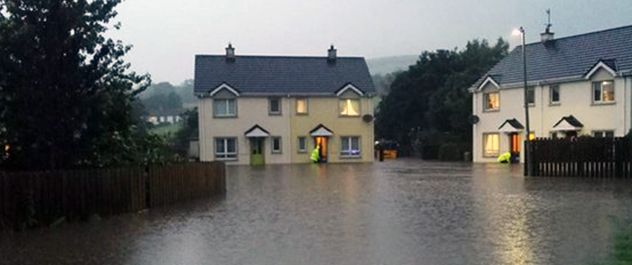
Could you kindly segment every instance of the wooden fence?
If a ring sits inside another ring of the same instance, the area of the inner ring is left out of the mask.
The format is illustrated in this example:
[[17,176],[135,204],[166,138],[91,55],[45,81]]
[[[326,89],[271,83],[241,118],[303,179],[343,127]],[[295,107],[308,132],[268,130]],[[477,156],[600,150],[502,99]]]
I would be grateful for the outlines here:
[[632,140],[629,138],[602,138],[580,137],[572,139],[561,139],[539,138],[527,143],[532,153],[531,158],[527,159],[527,163],[531,163],[533,169],[532,176],[559,176],[582,177],[619,178],[632,178]]
[[3,226],[8,227],[40,225],[46,225],[62,217],[73,219],[84,218],[93,214],[106,215],[138,211],[148,208],[225,192],[225,173],[224,164],[219,162],[210,163],[191,163],[162,166],[151,166],[143,168],[98,169],[38,172],[0,172],[0,231]]

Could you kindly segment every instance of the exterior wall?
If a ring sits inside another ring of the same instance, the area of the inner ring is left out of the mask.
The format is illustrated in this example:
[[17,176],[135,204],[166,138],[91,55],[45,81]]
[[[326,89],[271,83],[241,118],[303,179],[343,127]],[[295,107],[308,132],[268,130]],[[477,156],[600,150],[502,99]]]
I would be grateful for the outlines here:
[[250,140],[246,138],[244,133],[256,124],[269,131],[270,136],[277,136],[281,137],[282,152],[279,154],[273,154],[271,150],[271,137],[266,138],[264,144],[265,164],[273,164],[290,163],[290,144],[289,137],[290,133],[289,120],[289,98],[281,98],[282,115],[269,115],[268,97],[238,97],[236,101],[237,103],[237,117],[233,118],[213,118],[213,98],[207,98],[200,99],[198,108],[199,114],[200,138],[200,161],[211,161],[215,160],[214,153],[214,139],[217,137],[236,137],[238,157],[237,161],[227,161],[227,164],[250,164]]
[[[333,136],[329,138],[328,149],[328,162],[334,163],[339,162],[369,162],[373,161],[374,140],[374,127],[373,122],[366,123],[362,120],[362,116],[368,114],[373,115],[373,106],[371,98],[364,97],[360,98],[360,116],[348,117],[343,117],[339,115],[339,97],[312,97],[308,99],[308,115],[297,115],[295,111],[296,98],[291,99],[292,114],[290,123],[291,129],[292,163],[310,163],[309,155],[315,146],[314,140],[310,135],[310,131],[321,124],[333,131]],[[360,136],[361,158],[344,158],[340,157],[341,143],[341,136]],[[298,137],[306,137],[307,141],[307,153],[298,153]]]
[[[631,113],[632,87],[629,81],[621,77],[613,78],[608,72],[601,70],[592,76],[591,80],[562,83],[558,84],[560,88],[560,104],[550,105],[549,85],[541,85],[535,86],[535,104],[529,107],[530,123],[531,131],[535,133],[536,137],[549,137],[554,125],[564,116],[572,115],[585,125],[578,135],[591,135],[594,130],[613,130],[617,137],[624,136],[632,124]],[[493,85],[489,84],[480,91],[473,94],[473,113],[479,117],[480,121],[473,126],[473,156],[474,162],[495,162],[497,158],[489,158],[483,157],[483,133],[498,132],[500,126],[505,120],[515,118],[526,126],[523,104],[524,92],[522,88],[500,89],[500,110],[496,112],[483,112],[483,93],[492,89],[497,89]],[[592,81],[614,80],[615,90],[615,102],[603,104],[593,103],[592,98]],[[500,153],[508,152],[510,147],[508,134],[500,133]],[[523,157],[524,152],[521,152],[521,162]],[[522,140],[525,133],[521,132]]]
[[[302,163],[310,163],[309,156],[314,147],[314,141],[309,132],[321,123],[334,132],[334,136],[329,139],[328,162],[368,162],[373,161],[374,126],[372,122],[367,123],[362,120],[362,116],[366,114],[373,114],[372,98],[364,97],[360,98],[360,107],[361,115],[357,117],[343,117],[339,116],[339,97],[308,97],[308,115],[297,115],[295,107],[296,97],[285,97],[281,98],[282,115],[269,115],[268,107],[268,97],[237,97],[237,118],[213,118],[213,98],[204,98],[198,100],[200,161],[215,161],[214,150],[214,139],[218,137],[237,137],[238,160],[234,161],[227,161],[227,164],[239,164],[246,165],[250,163],[250,140],[243,134],[256,124],[269,131],[270,136],[281,136],[282,154],[275,154],[271,153],[271,137],[266,138],[264,144],[265,164]],[[341,136],[359,136],[361,144],[361,158],[340,158],[340,152]],[[304,153],[298,153],[298,136],[306,137],[308,150]]]

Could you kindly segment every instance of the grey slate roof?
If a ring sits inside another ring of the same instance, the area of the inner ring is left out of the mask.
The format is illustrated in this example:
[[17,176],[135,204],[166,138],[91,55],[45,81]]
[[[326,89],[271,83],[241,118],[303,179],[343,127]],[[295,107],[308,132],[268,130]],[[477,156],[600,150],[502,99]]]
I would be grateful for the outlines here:
[[225,55],[197,55],[195,62],[195,77],[194,90],[195,94],[208,93],[223,83],[227,84],[241,93],[248,94],[333,94],[342,87],[350,83],[365,93],[374,93],[375,89],[365,59],[360,57],[338,57],[334,63],[329,63],[326,57],[261,56],[236,56],[235,60],[231,62],[227,61]]
[[[552,43],[545,44],[539,42],[526,45],[528,81],[550,81],[565,78],[580,77],[588,73],[600,60],[617,72],[632,71],[632,25],[622,27],[555,39]],[[511,84],[520,84],[523,80],[521,46],[518,46],[505,58],[496,65],[484,76],[474,84],[472,88],[476,88],[484,81],[486,77],[491,76],[501,87]]]

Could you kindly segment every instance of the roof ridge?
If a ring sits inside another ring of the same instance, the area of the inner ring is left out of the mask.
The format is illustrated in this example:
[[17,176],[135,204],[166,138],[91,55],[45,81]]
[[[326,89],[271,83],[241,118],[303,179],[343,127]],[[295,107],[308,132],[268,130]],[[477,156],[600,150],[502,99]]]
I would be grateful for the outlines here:
[[[329,57],[325,56],[312,56],[290,55],[235,55],[236,58],[260,58],[293,59],[303,59],[301,58],[310,59],[326,59]],[[225,57],[225,55],[221,54],[197,54],[194,56],[199,57]],[[335,58],[340,59],[365,59],[366,61],[365,57],[357,56],[338,56]]]
[[[562,37],[558,38],[554,38],[553,41],[565,40],[566,39],[581,37],[583,36],[590,35],[612,31],[619,30],[627,28],[632,28],[632,25],[624,25],[626,26],[621,26],[613,28],[598,30],[590,32],[567,36]],[[541,41],[537,41],[535,42],[527,43],[526,46],[527,46],[535,45],[543,43]],[[522,45],[517,45],[518,48]]]

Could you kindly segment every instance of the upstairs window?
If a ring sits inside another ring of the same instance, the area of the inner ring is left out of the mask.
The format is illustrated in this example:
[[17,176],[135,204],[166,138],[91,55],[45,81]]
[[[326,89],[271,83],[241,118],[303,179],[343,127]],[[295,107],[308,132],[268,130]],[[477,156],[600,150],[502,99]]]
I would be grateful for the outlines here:
[[360,114],[360,100],[358,99],[340,99],[339,101],[339,105],[340,115],[343,116],[359,116]]
[[551,85],[550,87],[549,85],[550,99],[550,103],[551,105],[555,105],[560,103],[560,86],[558,85]]
[[296,113],[299,114],[307,114],[308,112],[308,103],[306,98],[297,98],[296,101]]
[[269,114],[272,115],[281,115],[281,99],[279,98],[270,98],[269,101]]
[[527,90],[527,104],[530,106],[534,106],[535,104],[535,88],[533,87],[528,87]]
[[500,107],[500,99],[499,92],[491,92],[489,93],[485,93],[484,96],[484,110],[487,111],[498,111]]
[[593,87],[593,103],[610,103],[615,101],[614,81],[601,81],[599,82],[594,82],[592,83]]
[[214,99],[213,102],[213,113],[214,117],[235,117],[237,112],[236,100],[234,99]]

